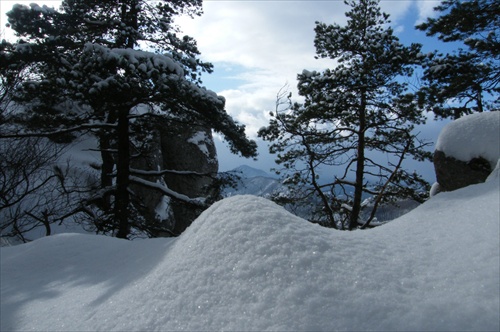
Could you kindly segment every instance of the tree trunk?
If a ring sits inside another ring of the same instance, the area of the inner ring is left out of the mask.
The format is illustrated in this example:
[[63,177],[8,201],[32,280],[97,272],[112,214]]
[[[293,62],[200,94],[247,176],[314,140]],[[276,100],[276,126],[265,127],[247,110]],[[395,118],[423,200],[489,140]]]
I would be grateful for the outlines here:
[[46,232],[45,236],[50,236],[51,234],[51,228],[49,220],[49,214],[46,210],[45,212],[44,210],[43,215],[44,218],[43,218],[42,222],[45,228]]
[[361,205],[363,190],[364,172],[365,150],[365,141],[366,119],[366,91],[362,90],[361,93],[361,101],[359,111],[359,124],[358,141],[356,165],[356,171],[355,188],[353,204],[349,223],[348,228],[350,230],[356,229],[358,225],[358,221],[361,210]]
[[[112,147],[111,140],[108,133],[103,133],[99,135],[99,144],[102,161],[101,174],[101,187],[102,189],[111,187],[113,184],[113,180],[112,176],[114,165],[114,159],[111,151]],[[111,204],[109,195],[102,198],[102,209],[107,212],[111,211],[110,210]]]
[[[101,156],[102,160],[101,175],[100,181],[101,189],[113,187],[113,172],[115,164],[115,159],[113,155],[113,150],[117,148],[112,144],[112,133],[103,130],[98,134],[99,146]],[[105,195],[102,199],[102,209],[107,213],[111,212],[111,206],[110,195]],[[110,111],[107,117],[106,122],[108,124],[115,124],[117,120],[115,112]]]
[[[118,119],[117,137],[118,141],[118,160],[116,165],[117,171],[117,182],[115,200],[115,219],[118,225],[118,231],[116,237],[121,238],[127,238],[130,232],[130,225],[128,219],[128,206],[130,201],[129,192],[130,159],[129,128],[129,108],[126,107],[119,110]],[[132,27],[136,32],[138,27],[137,20],[138,10],[136,1],[132,1],[129,9],[123,2],[121,20],[129,27]],[[136,42],[134,34],[129,31],[130,35],[126,36],[126,39],[120,42],[120,47],[126,46],[128,48],[133,49]]]
[[482,89],[480,85],[477,88],[477,111],[479,112],[483,112],[482,92]]
[[117,174],[116,183],[115,206],[115,220],[118,226],[118,231],[115,237],[122,238],[127,238],[130,231],[130,226],[128,220],[129,190],[129,171],[130,158],[129,141],[129,129],[128,108],[119,109],[117,130],[118,148],[118,156],[116,166]]

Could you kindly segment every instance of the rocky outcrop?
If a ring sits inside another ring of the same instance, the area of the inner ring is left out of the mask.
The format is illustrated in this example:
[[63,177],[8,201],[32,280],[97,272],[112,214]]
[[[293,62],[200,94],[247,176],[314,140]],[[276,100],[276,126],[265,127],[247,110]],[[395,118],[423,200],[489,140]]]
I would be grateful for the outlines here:
[[439,183],[439,191],[451,191],[471,185],[484,182],[491,172],[492,171],[490,163],[485,159],[480,157],[471,159],[470,161],[466,162],[458,160],[452,157],[446,156],[444,152],[437,150],[434,153],[434,164],[437,182]]
[[[161,148],[164,169],[182,171],[190,171],[198,174],[192,174],[188,175],[184,174],[168,173],[164,176],[164,181],[169,188],[180,194],[185,195],[191,198],[203,197],[212,203],[218,195],[219,191],[216,185],[215,177],[218,171],[218,164],[216,150],[212,135],[211,130],[200,126],[183,126],[178,128],[175,132],[163,132],[160,134],[161,138]],[[203,210],[194,206],[172,198],[170,206],[174,221],[173,233],[179,234],[185,230],[195,218],[196,219]]]
[[[159,191],[153,190],[147,187],[139,185],[131,184],[131,189],[134,194],[131,198],[135,208],[138,210],[139,216],[135,216],[135,219],[139,218],[144,220],[139,220],[138,223],[145,226],[141,229],[151,237],[168,236],[165,230],[172,229],[174,224],[174,220],[168,207],[168,199]],[[161,150],[160,131],[156,129],[148,128],[148,130],[151,135],[146,144],[142,144],[139,149],[133,147],[140,144],[131,145],[131,154],[136,156],[131,160],[131,168],[148,171],[157,171],[163,169],[163,163]],[[150,182],[164,184],[163,176],[147,176],[135,175]]]
[[[133,160],[132,167],[138,169],[151,171],[166,170],[165,174],[161,176],[140,176],[147,180],[162,184],[177,193],[192,198],[204,197],[209,204],[219,197],[219,190],[215,177],[218,171],[218,160],[211,130],[201,126],[182,124],[178,124],[174,126],[160,125],[151,131],[152,136],[146,150],[142,152],[140,157]],[[133,190],[135,194],[135,204],[147,226],[147,232],[152,237],[179,235],[199,216],[203,209],[175,198],[164,195],[160,192],[143,186],[134,185]],[[178,174],[187,172],[191,174]]]

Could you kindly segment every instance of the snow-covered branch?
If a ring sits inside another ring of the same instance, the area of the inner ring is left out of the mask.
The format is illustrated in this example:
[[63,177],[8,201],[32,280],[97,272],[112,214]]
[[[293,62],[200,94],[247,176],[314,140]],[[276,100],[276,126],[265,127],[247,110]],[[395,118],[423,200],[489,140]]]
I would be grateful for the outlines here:
[[134,176],[129,176],[129,180],[133,183],[145,186],[152,189],[159,191],[168,196],[190,204],[201,207],[206,207],[205,199],[200,197],[196,198],[191,198],[187,196],[172,190],[166,186],[161,184],[142,179]]
[[94,123],[90,124],[84,124],[64,129],[60,129],[51,131],[29,132],[18,132],[6,134],[0,134],[0,139],[5,138],[13,138],[36,137],[50,137],[77,131],[94,129],[107,128],[116,128],[116,124],[104,123]]
[[161,176],[167,174],[187,175],[204,176],[213,176],[213,173],[203,173],[192,171],[167,170],[163,170],[159,171],[148,170],[130,169],[130,173],[135,175],[150,176]]

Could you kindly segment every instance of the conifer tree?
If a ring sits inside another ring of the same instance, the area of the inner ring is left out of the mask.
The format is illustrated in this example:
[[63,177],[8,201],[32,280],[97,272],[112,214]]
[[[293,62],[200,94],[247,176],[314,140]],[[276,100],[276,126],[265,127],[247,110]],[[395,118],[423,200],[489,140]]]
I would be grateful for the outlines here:
[[470,1],[446,0],[434,9],[442,14],[437,18],[428,18],[427,21],[417,26],[417,29],[424,31],[430,36],[437,36],[442,42],[462,42],[468,49],[461,48],[450,54],[442,54],[437,51],[428,54],[424,66],[424,87],[422,91],[427,97],[430,108],[438,117],[451,117],[456,118],[474,112],[480,112],[500,109],[500,103],[499,95],[500,67],[500,2],[493,0],[476,0]]
[[[212,64],[201,62],[195,40],[187,36],[181,37],[173,20],[176,15],[185,14],[193,16],[201,14],[202,0],[161,1],[131,0],[111,1],[65,0],[59,10],[34,4],[29,6],[17,5],[8,13],[9,24],[20,39],[13,45],[4,43],[0,53],[0,62],[3,72],[25,72],[29,74],[13,93],[16,102],[24,105],[26,111],[15,118],[23,123],[24,136],[27,128],[33,135],[48,135],[71,140],[71,134],[91,131],[98,138],[102,157],[101,187],[88,202],[100,200],[103,208],[109,212],[111,226],[117,237],[126,238],[130,231],[129,216],[132,208],[130,201],[131,183],[148,186],[165,194],[195,205],[204,205],[203,200],[188,198],[156,184],[133,176],[134,170],[130,168],[130,147],[132,135],[140,134],[141,129],[133,131],[131,126],[161,118],[163,123],[196,123],[224,134],[233,152],[247,157],[256,155],[256,144],[245,137],[244,126],[236,124],[224,110],[225,100],[201,86],[200,73],[212,71]],[[19,135],[3,132],[3,137]]]
[[[420,45],[403,46],[388,25],[388,15],[381,13],[377,0],[344,1],[352,8],[346,13],[347,25],[316,23],[314,44],[318,58],[331,58],[336,67],[320,72],[304,71],[298,75],[298,91],[305,99],[304,103],[287,102],[284,93],[278,99],[278,106],[268,127],[260,130],[259,134],[266,140],[271,141],[270,152],[278,155],[277,162],[292,174],[291,183],[309,184],[321,203],[323,218],[330,227],[354,229],[361,225],[365,228],[373,218],[378,205],[382,202],[397,198],[411,197],[422,199],[418,191],[426,185],[420,176],[403,170],[402,161],[409,156],[421,160],[431,156],[422,149],[424,144],[418,141],[413,131],[415,124],[423,123],[424,119],[417,105],[415,95],[409,92],[407,85],[401,78],[412,75],[414,67],[420,63]],[[363,194],[374,195],[374,206],[367,218],[361,219]],[[319,173],[329,172],[328,180],[319,178]],[[388,157],[380,158],[380,154]]]

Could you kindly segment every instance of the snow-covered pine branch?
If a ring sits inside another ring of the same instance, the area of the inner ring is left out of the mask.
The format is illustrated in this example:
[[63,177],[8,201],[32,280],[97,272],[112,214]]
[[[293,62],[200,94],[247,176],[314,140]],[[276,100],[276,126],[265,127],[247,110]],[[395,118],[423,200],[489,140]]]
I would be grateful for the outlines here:
[[185,195],[176,192],[172,190],[165,185],[159,183],[153,182],[134,176],[129,177],[130,182],[151,188],[156,190],[168,196],[189,204],[191,204],[200,207],[207,208],[205,198],[200,197],[196,198],[191,198]]
[[143,170],[130,168],[130,173],[134,175],[149,176],[161,176],[167,174],[187,175],[202,176],[214,176],[214,174],[210,173],[203,173],[192,171],[169,170],[167,169],[158,171],[148,170]]
[[0,139],[9,138],[16,138],[39,137],[52,137],[60,135],[79,131],[83,131],[95,129],[111,128],[112,129],[116,128],[117,124],[105,123],[97,123],[93,122],[95,123],[84,124],[68,128],[48,131],[27,132],[22,130],[15,131],[7,134],[0,133]]

